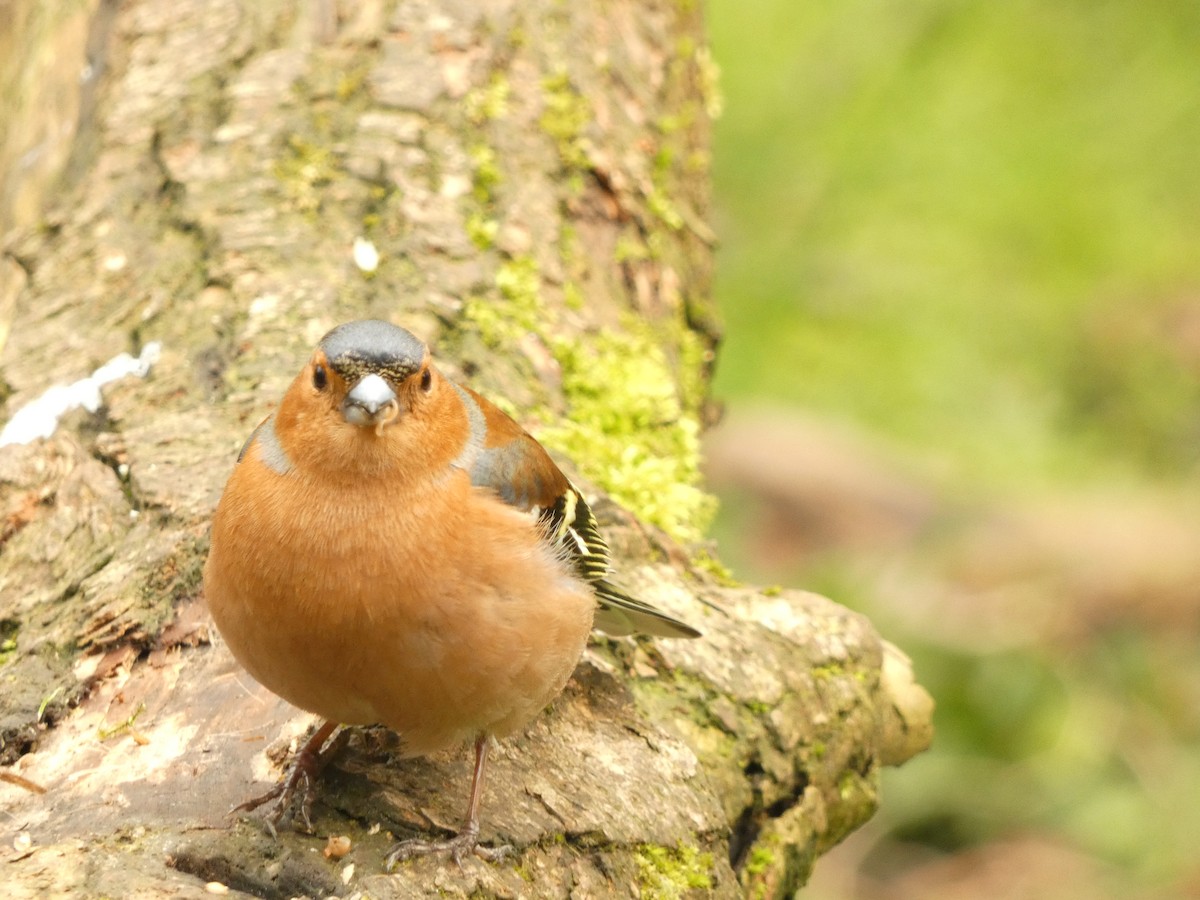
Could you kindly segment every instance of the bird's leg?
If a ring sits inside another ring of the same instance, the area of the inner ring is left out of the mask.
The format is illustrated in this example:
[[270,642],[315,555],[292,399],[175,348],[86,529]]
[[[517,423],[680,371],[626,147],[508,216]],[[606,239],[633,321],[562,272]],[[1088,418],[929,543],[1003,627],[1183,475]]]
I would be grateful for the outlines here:
[[342,729],[326,747],[326,742],[338,727],[336,722],[326,721],[314,733],[297,754],[284,778],[265,794],[251,799],[233,808],[230,813],[249,812],[274,800],[273,806],[264,819],[268,828],[275,835],[275,828],[291,807],[298,791],[300,792],[300,814],[302,825],[307,833],[312,833],[311,813],[316,794],[316,781],[318,776],[345,744],[350,732]]
[[403,841],[392,848],[385,860],[385,867],[389,872],[398,861],[432,853],[449,852],[459,866],[468,854],[472,853],[486,860],[494,862],[501,860],[513,851],[508,845],[492,848],[479,845],[479,810],[483,787],[484,775],[490,743],[488,735],[480,735],[475,742],[475,762],[467,815],[463,828],[457,836],[446,840],[430,842],[416,839]]

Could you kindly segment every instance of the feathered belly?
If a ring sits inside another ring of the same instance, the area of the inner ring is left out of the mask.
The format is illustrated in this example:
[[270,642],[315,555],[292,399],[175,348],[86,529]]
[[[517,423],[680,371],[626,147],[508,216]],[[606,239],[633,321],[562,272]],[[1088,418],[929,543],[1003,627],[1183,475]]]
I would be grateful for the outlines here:
[[[474,502],[472,518],[422,512],[421,497],[408,497],[403,531],[395,526],[385,506],[345,508],[352,498],[338,496],[339,515],[325,518],[311,496],[308,516],[216,517],[206,583],[211,610],[234,655],[256,679],[291,703],[329,719],[350,724],[382,723],[400,732],[407,753],[420,754],[487,732],[502,735],[524,725],[560,691],[583,650],[596,604],[592,594],[541,541],[531,521],[497,501]],[[235,535],[257,535],[257,545],[283,548],[271,554],[252,554],[253,564],[234,567],[228,553],[231,528]],[[438,558],[425,551],[427,544],[443,549]],[[313,525],[324,521],[341,523],[322,529]]]

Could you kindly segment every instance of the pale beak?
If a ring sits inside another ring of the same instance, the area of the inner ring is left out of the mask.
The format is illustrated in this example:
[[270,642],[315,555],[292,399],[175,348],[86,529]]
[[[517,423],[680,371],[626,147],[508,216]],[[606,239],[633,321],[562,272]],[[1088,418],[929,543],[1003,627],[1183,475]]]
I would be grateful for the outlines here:
[[347,394],[342,407],[344,417],[351,424],[362,426],[376,426],[377,433],[400,416],[399,402],[395,392],[385,379],[375,374],[367,374]]

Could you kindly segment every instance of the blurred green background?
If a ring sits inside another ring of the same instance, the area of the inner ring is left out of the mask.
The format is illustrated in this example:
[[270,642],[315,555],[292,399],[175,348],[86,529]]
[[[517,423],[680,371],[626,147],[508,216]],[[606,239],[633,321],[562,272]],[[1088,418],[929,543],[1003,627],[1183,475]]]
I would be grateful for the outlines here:
[[715,386],[730,415],[710,440],[711,477],[724,499],[716,536],[739,577],[813,588],[868,614],[884,634],[914,657],[918,677],[938,701],[935,749],[885,777],[883,808],[873,824],[821,862],[805,897],[1200,897],[1200,220],[1200,4],[1182,1],[806,0],[710,0],[709,23],[725,101],[716,136],[715,169],[720,250],[717,290],[728,330]]

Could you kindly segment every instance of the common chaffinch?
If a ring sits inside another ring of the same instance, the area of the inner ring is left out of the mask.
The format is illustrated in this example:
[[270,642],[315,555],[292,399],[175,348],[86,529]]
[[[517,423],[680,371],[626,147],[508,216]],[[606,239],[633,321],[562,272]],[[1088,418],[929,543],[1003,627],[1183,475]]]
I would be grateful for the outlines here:
[[620,591],[609,581],[610,555],[588,503],[534,438],[481,395],[444,377],[433,364],[426,345],[409,332],[385,321],[367,320],[343,324],[325,335],[279,405],[246,440],[214,516],[203,585],[212,616],[235,657],[255,679],[291,703],[325,718],[278,787],[238,809],[277,801],[268,822],[276,823],[302,789],[307,826],[314,777],[332,750],[320,750],[339,724],[383,724],[400,734],[403,755],[415,756],[474,740],[475,765],[465,825],[456,837],[439,842],[405,841],[390,851],[387,864],[421,853],[448,850],[457,861],[470,852],[493,859],[506,849],[479,846],[479,807],[490,737],[504,737],[527,724],[560,692],[579,659],[593,625],[610,633],[695,638],[697,630]]

